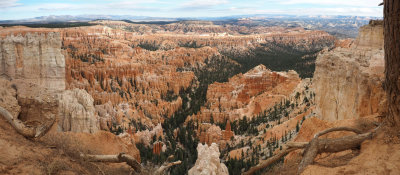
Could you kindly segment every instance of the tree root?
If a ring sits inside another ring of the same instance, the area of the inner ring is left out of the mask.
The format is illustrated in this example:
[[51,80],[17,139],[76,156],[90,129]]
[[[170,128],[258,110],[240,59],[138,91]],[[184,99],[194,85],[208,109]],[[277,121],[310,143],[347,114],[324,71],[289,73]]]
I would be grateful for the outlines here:
[[273,163],[279,160],[281,160],[279,159],[292,151],[299,149],[300,148],[288,148],[290,149],[285,149],[283,150],[279,153],[268,159],[261,162],[257,165],[253,167],[252,167],[246,172],[242,174],[245,175],[249,175],[253,174],[257,171],[259,170],[267,167]]
[[[372,131],[366,133],[362,133],[358,129],[345,127],[340,127],[328,129],[323,131],[316,134],[313,139],[309,142],[290,142],[285,145],[289,148],[283,150],[274,156],[266,160],[251,168],[243,174],[250,175],[259,170],[267,167],[281,158],[290,152],[299,149],[305,149],[304,152],[303,158],[298,168],[297,174],[301,174],[305,169],[308,165],[312,164],[316,156],[321,153],[329,152],[333,153],[355,148],[359,147],[364,140],[372,138],[380,127],[380,125]],[[357,133],[356,135],[347,136],[339,138],[333,139],[320,139],[319,137],[326,134],[335,131],[349,131]]]
[[2,107],[0,107],[0,115],[1,115],[14,127],[17,132],[24,136],[28,138],[36,138],[40,137],[46,133],[51,127],[54,123],[55,121],[55,117],[53,116],[51,120],[46,124],[33,127],[26,126],[22,121],[18,119],[13,117],[7,110]]

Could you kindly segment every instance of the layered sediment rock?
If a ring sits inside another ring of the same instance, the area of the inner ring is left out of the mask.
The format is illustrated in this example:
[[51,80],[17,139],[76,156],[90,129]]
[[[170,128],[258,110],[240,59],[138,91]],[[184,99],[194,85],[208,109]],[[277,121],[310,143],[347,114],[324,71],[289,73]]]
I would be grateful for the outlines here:
[[[13,27],[0,31],[1,42],[0,43],[0,73],[2,77],[11,80],[7,83],[4,83],[5,87],[13,84],[9,90],[15,92],[15,99],[17,99],[21,110],[11,110],[14,115],[26,123],[32,124],[43,123],[56,118],[59,123],[59,131],[88,132],[94,132],[99,129],[98,118],[95,114],[93,103],[93,98],[84,90],[77,89],[65,91],[65,58],[61,51],[61,37],[60,33],[49,29],[33,29],[22,27]],[[4,105],[7,108],[14,108],[12,104]],[[13,99],[9,101],[13,104]]]
[[17,118],[21,110],[21,107],[20,107],[16,98],[17,96],[16,88],[14,84],[13,86],[12,83],[6,79],[0,78],[0,106],[4,108],[8,111],[9,111],[12,116]]
[[85,132],[93,133],[99,130],[99,122],[98,117],[95,113],[95,109],[93,103],[93,99],[85,90],[79,89],[74,89],[72,90],[67,90],[63,92],[60,96],[59,103],[59,121],[58,125],[59,131]]
[[201,108],[201,113],[189,118],[200,121],[210,121],[212,116],[214,122],[223,122],[227,119],[231,121],[236,120],[245,116],[250,117],[258,114],[263,111],[272,107],[275,103],[280,102],[287,96],[293,92],[293,91],[301,81],[298,75],[295,71],[281,72],[274,72],[268,69],[263,65],[259,65],[246,73],[237,75],[229,79],[229,82],[223,83],[219,83],[217,82],[210,85],[207,92],[207,101],[204,107]]
[[61,41],[60,34],[55,32],[30,32],[26,33],[22,32],[16,33],[7,30],[3,31],[0,31],[1,36],[0,47],[0,71],[0,75],[4,76],[10,79],[23,80],[24,82],[37,84],[44,88],[61,90],[65,89],[65,61],[64,56],[61,52]]
[[228,175],[229,173],[227,168],[225,164],[221,163],[219,158],[220,154],[218,147],[218,145],[212,142],[211,146],[199,144],[197,148],[198,155],[198,159],[196,161],[195,165],[189,170],[188,174],[191,175]]
[[382,88],[382,84],[384,79],[384,61],[383,38],[383,27],[379,24],[371,24],[360,28],[359,36],[349,48],[344,48],[338,47],[331,51],[320,54],[317,59],[316,64],[316,68],[313,80],[316,94],[317,114],[322,119],[330,121],[362,117],[376,113],[380,113],[384,112],[384,92]]

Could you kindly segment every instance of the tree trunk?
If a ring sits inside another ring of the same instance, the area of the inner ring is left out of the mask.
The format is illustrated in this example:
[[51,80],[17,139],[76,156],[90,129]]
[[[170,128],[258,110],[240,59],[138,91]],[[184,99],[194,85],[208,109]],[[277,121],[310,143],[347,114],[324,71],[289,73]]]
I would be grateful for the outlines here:
[[[267,167],[273,163],[279,160],[288,153],[297,149],[301,149],[305,148],[303,158],[299,165],[298,169],[297,174],[301,174],[305,169],[309,165],[313,163],[314,159],[318,154],[322,153],[329,152],[333,153],[355,148],[360,146],[364,140],[372,138],[381,127],[381,124],[378,127],[371,131],[363,134],[357,129],[345,127],[341,127],[328,129],[318,133],[315,136],[310,142],[290,142],[286,145],[288,148],[281,151],[281,152],[270,158],[261,162],[257,165],[249,169],[247,172],[243,173],[245,175],[251,175],[259,170]],[[352,135],[334,139],[323,139],[317,138],[323,135],[335,131],[349,131],[357,133],[356,135]]]
[[384,87],[387,94],[388,108],[388,112],[387,116],[388,122],[394,126],[400,127],[400,29],[400,0],[384,0],[384,38],[385,60],[385,83]]
[[165,163],[158,169],[154,172],[154,175],[161,175],[165,174],[164,171],[173,166],[181,164],[182,163],[179,159],[179,161],[169,163]]
[[9,111],[2,107],[0,107],[0,116],[2,116],[14,127],[17,132],[24,136],[28,138],[35,138],[40,137],[46,133],[51,127],[54,123],[55,121],[55,117],[48,121],[44,124],[34,127],[30,127],[25,125],[23,122],[18,119],[13,117]]
[[125,162],[130,166],[137,172],[140,173],[142,169],[141,165],[140,164],[135,158],[129,155],[124,153],[119,153],[121,154],[113,155],[95,155],[81,154],[80,156],[84,159],[91,162],[103,162],[118,163]]
[[243,175],[251,175],[255,173],[257,171],[261,169],[265,168],[279,160],[286,155],[292,151],[299,149],[300,148],[288,148],[290,149],[285,149],[277,154],[268,159],[261,162],[257,165],[253,167],[251,167],[248,171],[243,173]]

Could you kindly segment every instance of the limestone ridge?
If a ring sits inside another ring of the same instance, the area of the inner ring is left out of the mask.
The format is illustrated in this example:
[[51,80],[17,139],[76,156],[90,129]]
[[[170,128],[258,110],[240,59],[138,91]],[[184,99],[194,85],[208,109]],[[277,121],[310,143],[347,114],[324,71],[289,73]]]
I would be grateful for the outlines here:
[[357,39],[347,48],[338,47],[331,51],[327,52],[323,52],[317,57],[316,64],[316,69],[314,75],[314,84],[316,96],[316,102],[317,106],[316,111],[317,115],[322,119],[332,121],[353,118],[357,118],[367,116],[376,113],[381,113],[385,103],[382,85],[384,78],[384,61],[383,38],[383,26],[379,23],[373,22],[368,25],[361,27]]
[[93,133],[99,130],[99,120],[97,120],[98,117],[94,115],[95,113],[95,108],[93,104],[93,98],[85,90],[79,89],[75,89],[71,90],[67,90],[62,93],[59,101],[60,105],[60,118],[58,130],[61,131],[65,131],[84,132]]
[[65,89],[65,62],[64,55],[61,54],[61,48],[60,33],[52,32],[48,32],[46,33],[27,33],[23,35],[20,33],[15,35],[13,34],[2,38],[0,42],[0,74],[10,79],[23,80],[24,82],[36,84],[42,87],[50,89],[63,90]]
[[10,104],[1,104],[6,109],[15,108],[19,110],[13,111],[13,116],[27,123],[44,123],[56,117],[58,125],[58,131],[86,132],[92,133],[98,130],[99,124],[93,103],[93,98],[84,90],[74,89],[70,90],[66,90],[65,65],[65,58],[61,51],[61,33],[37,29],[22,28],[22,29],[10,32],[6,30],[0,32],[0,77],[4,83],[16,90],[14,97],[18,103],[18,107],[16,108]]

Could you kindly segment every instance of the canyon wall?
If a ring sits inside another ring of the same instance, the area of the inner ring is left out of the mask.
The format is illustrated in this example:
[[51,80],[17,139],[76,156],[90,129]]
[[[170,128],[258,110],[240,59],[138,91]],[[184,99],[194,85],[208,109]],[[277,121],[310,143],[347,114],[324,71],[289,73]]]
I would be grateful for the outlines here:
[[376,113],[383,113],[385,108],[384,92],[382,88],[382,84],[384,79],[384,61],[383,38],[383,25],[374,23],[360,28],[359,35],[352,45],[343,48],[339,47],[332,50],[321,53],[318,57],[316,63],[316,68],[313,81],[316,95],[315,98],[317,106],[316,111],[318,116],[322,119],[330,121],[363,117]]
[[61,48],[60,33],[50,32],[8,33],[5,31],[1,31],[0,34],[2,35],[0,43],[0,75],[8,78],[9,79],[23,80],[25,82],[37,84],[43,87],[51,89],[61,90],[65,89],[65,61],[64,56],[61,52]]
[[[65,91],[66,87],[66,76],[65,72],[66,66],[65,58],[62,52],[61,34],[55,30],[49,29],[34,29],[23,27],[13,27],[0,30],[0,75],[4,84],[11,84],[16,93],[14,97],[18,102],[19,109],[14,116],[27,123],[44,123],[50,121],[50,119],[56,117],[59,126],[57,131],[90,132],[95,132],[99,129],[98,118],[95,114],[93,103],[93,98],[84,90],[77,89]],[[11,104],[4,104],[5,108],[9,108]]]

